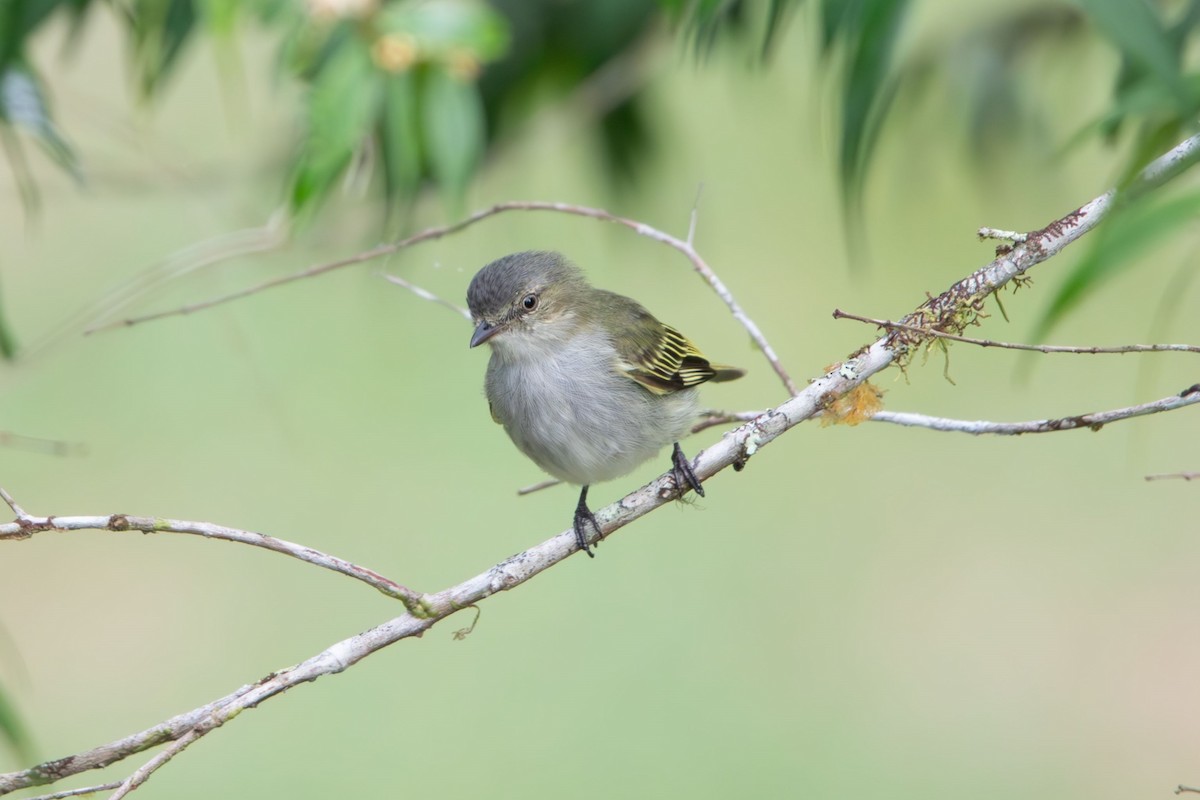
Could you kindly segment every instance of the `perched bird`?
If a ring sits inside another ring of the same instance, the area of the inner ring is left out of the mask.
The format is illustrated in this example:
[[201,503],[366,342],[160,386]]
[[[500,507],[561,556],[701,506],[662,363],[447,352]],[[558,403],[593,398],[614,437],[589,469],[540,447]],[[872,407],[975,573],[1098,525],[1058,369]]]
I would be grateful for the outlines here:
[[488,343],[492,350],[484,384],[493,420],[502,425],[516,446],[542,469],[559,479],[582,487],[572,523],[579,547],[592,556],[587,525],[600,535],[598,522],[586,503],[589,485],[622,476],[658,453],[666,444],[673,444],[673,473],[680,496],[690,487],[703,497],[704,490],[678,444],[699,415],[696,386],[706,381],[730,381],[745,374],[738,368],[712,365],[689,340],[628,297],[592,287],[576,266],[556,252],[529,251],[509,255],[487,264],[473,277],[466,296],[475,327],[469,346]]

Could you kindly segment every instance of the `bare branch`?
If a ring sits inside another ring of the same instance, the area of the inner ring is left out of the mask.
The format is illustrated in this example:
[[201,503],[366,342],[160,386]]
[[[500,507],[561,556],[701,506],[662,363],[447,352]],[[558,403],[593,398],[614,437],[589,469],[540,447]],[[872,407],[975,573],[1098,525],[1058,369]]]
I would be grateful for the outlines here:
[[737,422],[748,422],[767,412],[767,410],[732,412],[713,410],[706,410],[701,413],[701,419],[690,429],[693,434],[710,428]]
[[758,326],[742,309],[726,286],[697,252],[689,241],[681,240],[643,223],[617,216],[601,209],[561,203],[533,201],[510,201],[478,211],[451,225],[429,228],[398,241],[377,246],[345,258],[312,266],[299,272],[262,282],[238,291],[174,309],[130,318],[94,329],[89,332],[133,325],[169,317],[193,313],[256,294],[262,291],[389,255],[422,242],[443,238],[490,217],[510,211],[550,211],[612,222],[683,253],[713,290],[725,303],[733,316],[748,332],[792,396],[797,394],[796,387]]
[[1145,476],[1146,481],[1153,481],[1175,479],[1180,479],[1185,481],[1200,480],[1200,472],[1178,472],[1174,473],[1153,474]]
[[146,293],[191,273],[238,258],[279,249],[286,241],[289,234],[286,217],[282,211],[277,211],[260,227],[235,231],[193,244],[168,256],[161,262],[117,286],[88,307],[70,317],[68,321],[24,352],[26,357],[45,348],[66,335],[82,328],[86,335],[110,326],[101,322]]
[[122,782],[110,796],[108,800],[120,800],[144,783],[150,776],[154,772],[213,728],[198,726],[172,742]]
[[995,239],[1007,241],[1016,244],[1024,243],[1028,238],[1028,234],[987,227],[980,227],[977,232],[978,237],[982,240],[987,239]]
[[1179,784],[1174,791],[1175,794],[1181,794],[1186,792],[1191,793],[1200,793],[1200,787],[1195,787]]
[[118,788],[122,782],[116,781],[103,784],[63,791],[27,798],[24,800],[63,800],[64,798],[79,797],[85,795],[98,793],[104,791],[109,791]]
[[23,521],[29,519],[28,515],[7,491],[2,487],[0,487],[0,497],[10,508],[18,519]]
[[[82,444],[25,435],[9,431],[0,431],[0,446],[6,446],[31,452],[39,452],[43,454],[57,456],[79,455],[85,453],[86,449]],[[22,356],[27,354],[23,351]]]
[[1200,353],[1200,346],[1181,344],[1135,344],[1110,347],[1096,347],[1037,345],[1004,342],[993,340],[973,338],[925,328],[920,328],[902,323],[861,316],[835,309],[832,316],[836,319],[849,319],[889,329],[903,330],[919,334],[986,347],[990,347],[1047,353],[1092,354],[1115,354],[1153,352],[1183,352]]
[[392,283],[407,289],[418,297],[425,300],[439,304],[455,312],[471,322],[471,315],[468,310],[445,299],[396,275],[381,272],[382,277]]
[[1018,435],[1080,429],[1098,430],[1105,425],[1117,421],[1173,410],[1200,403],[1200,389],[1194,387],[1186,392],[1136,406],[1060,418],[1009,423],[952,419],[902,412],[880,411],[872,416],[871,420],[939,431],[959,432],[975,435]]
[[217,525],[210,523],[120,514],[97,516],[62,516],[32,517],[20,510],[4,490],[0,488],[0,495],[18,515],[18,522],[0,524],[0,541],[7,539],[27,539],[38,533],[92,530],[119,532],[136,531],[144,533],[174,533],[198,535],[207,538],[241,543],[270,550],[362,581],[389,597],[402,601],[407,608],[414,609],[419,601],[419,594],[368,569],[312,548],[255,532]]

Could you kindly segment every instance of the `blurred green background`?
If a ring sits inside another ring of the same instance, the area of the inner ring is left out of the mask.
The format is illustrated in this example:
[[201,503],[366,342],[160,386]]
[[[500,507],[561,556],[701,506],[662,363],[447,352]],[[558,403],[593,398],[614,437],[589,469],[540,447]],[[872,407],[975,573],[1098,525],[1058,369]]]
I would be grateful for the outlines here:
[[[138,796],[716,797],[1166,797],[1177,783],[1200,782],[1197,485],[1143,480],[1144,474],[1200,468],[1200,415],[1187,409],[1088,432],[986,439],[869,424],[852,428],[805,425],[708,484],[708,498],[664,509],[515,591],[488,600],[474,634],[454,642],[465,615],[245,714],[160,770]],[[555,214],[511,213],[377,262],[280,288],[218,309],[84,337],[59,327],[93,310],[98,297],[199,241],[260,224],[276,209],[295,110],[290,86],[270,79],[273,49],[252,33],[237,40],[240,78],[221,78],[225,50],[194,46],[153,108],[133,103],[119,30],[101,15],[61,60],[62,30],[51,26],[40,43],[58,113],[90,177],[84,188],[35,157],[43,210],[30,215],[6,172],[0,172],[0,264],[8,323],[32,351],[0,372],[4,430],[79,444],[65,457],[14,447],[0,448],[0,481],[32,514],[153,514],[253,529],[343,556],[421,591],[442,590],[567,527],[575,494],[561,487],[518,498],[514,490],[543,478],[490,420],[481,388],[487,354],[467,349],[468,323],[383,281],[377,270],[392,271],[457,302],[484,262],[520,248],[561,248],[604,287],[634,295],[718,360],[748,367],[746,380],[705,389],[705,402],[720,409],[764,408],[786,398],[768,366],[680,254],[614,226]],[[874,330],[829,316],[834,308],[894,319],[991,258],[975,228],[1036,229],[1101,192],[1120,177],[1113,155],[1097,142],[1055,151],[1105,100],[1116,57],[1101,46],[1074,45],[1047,63],[1026,90],[1051,104],[1037,135],[1022,134],[980,171],[963,143],[954,95],[932,91],[880,139],[852,265],[844,235],[829,94],[808,22],[799,15],[765,64],[721,40],[702,64],[666,29],[647,46],[647,115],[657,143],[636,174],[636,189],[613,193],[579,114],[550,108],[527,119],[466,190],[466,208],[528,198],[601,206],[681,235],[702,183],[697,245],[801,381],[873,339]],[[38,759],[64,756],[145,728],[306,657],[402,610],[356,582],[256,549],[180,536],[81,532],[5,544],[0,570],[0,680],[28,726]],[[1200,378],[1194,355],[1020,358],[1011,352],[953,347],[946,382],[942,356],[878,376],[887,408],[975,419],[1020,420],[1121,407],[1175,393]],[[1178,278],[1194,258],[1193,241],[1170,240],[1135,271],[1117,275],[1052,333],[1055,343],[1197,342],[1199,288]],[[367,197],[336,198],[293,245],[190,274],[138,298],[131,311],[167,309],[359,251],[379,238],[378,210]],[[1009,323],[994,311],[979,336],[1026,340],[1076,252],[1036,268],[1032,288],[1006,297]],[[913,42],[1006,4],[979,0],[914,6]],[[591,492],[597,508],[663,471],[666,459]],[[448,220],[436,196],[412,209],[414,228]],[[693,452],[721,436],[712,429],[688,443]],[[0,769],[28,766],[0,750]],[[141,758],[101,774],[124,777]]]

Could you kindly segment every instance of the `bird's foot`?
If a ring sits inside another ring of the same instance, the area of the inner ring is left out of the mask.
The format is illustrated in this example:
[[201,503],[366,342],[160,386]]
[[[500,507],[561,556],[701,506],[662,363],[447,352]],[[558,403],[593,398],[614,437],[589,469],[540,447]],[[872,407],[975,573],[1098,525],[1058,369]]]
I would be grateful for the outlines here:
[[586,499],[588,487],[584,485],[573,517],[573,528],[579,549],[586,553],[589,557],[594,558],[586,528],[589,524],[595,531],[598,543],[603,535],[595,515],[587,506]]
[[675,442],[672,457],[673,466],[672,471],[678,494],[682,496],[688,487],[694,490],[698,496],[704,497],[705,493],[701,483],[695,473],[688,458],[684,454],[679,444]]

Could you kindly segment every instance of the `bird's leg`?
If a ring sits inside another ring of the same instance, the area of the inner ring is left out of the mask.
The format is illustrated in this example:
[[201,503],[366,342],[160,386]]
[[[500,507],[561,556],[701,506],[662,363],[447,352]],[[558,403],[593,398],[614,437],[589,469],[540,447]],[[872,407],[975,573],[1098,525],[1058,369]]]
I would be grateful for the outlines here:
[[692,469],[689,459],[685,456],[678,442],[675,442],[672,457],[673,467],[672,471],[677,490],[681,497],[685,491],[685,485],[690,487],[702,498],[705,494],[702,485]]
[[588,536],[585,530],[586,525],[590,524],[594,529],[598,537],[602,536],[602,532],[594,514],[588,507],[586,500],[589,486],[583,485],[578,503],[574,513],[573,526],[579,548],[590,557],[595,558],[589,545]]

